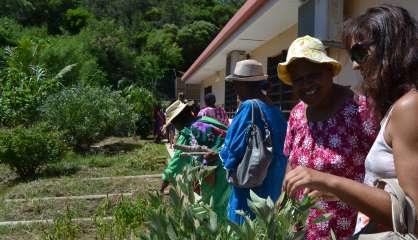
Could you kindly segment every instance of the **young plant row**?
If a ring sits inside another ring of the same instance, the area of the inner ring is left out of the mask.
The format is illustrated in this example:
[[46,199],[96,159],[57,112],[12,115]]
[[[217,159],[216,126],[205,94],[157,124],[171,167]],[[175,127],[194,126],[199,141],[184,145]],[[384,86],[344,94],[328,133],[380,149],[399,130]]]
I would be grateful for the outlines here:
[[[116,200],[105,199],[96,211],[92,219],[97,239],[132,239],[155,240],[190,239],[228,239],[259,240],[276,239],[295,240],[304,238],[306,220],[310,209],[315,208],[319,209],[308,196],[299,202],[287,197],[284,192],[279,199],[275,204],[270,198],[264,199],[251,192],[249,201],[249,206],[256,215],[255,219],[251,219],[243,212],[238,212],[245,217],[245,221],[241,226],[222,218],[215,213],[211,204],[205,204],[193,190],[193,183],[213,170],[209,167],[203,170],[196,167],[188,167],[174,182],[167,196],[162,196],[157,193],[149,193],[145,196],[137,196],[133,198],[120,198]],[[44,239],[75,239],[80,236],[80,228],[69,218],[69,213],[54,222],[54,226],[44,234]],[[315,220],[315,224],[327,220],[329,216],[325,214]]]

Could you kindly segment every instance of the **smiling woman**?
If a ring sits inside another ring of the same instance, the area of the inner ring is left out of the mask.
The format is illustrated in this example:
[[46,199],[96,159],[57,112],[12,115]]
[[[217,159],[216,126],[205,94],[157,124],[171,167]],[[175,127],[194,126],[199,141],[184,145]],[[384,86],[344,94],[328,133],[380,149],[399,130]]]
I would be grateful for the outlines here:
[[[333,83],[333,77],[338,74],[341,68],[341,64],[326,55],[325,48],[321,41],[310,36],[306,36],[297,39],[291,44],[286,62],[279,64],[278,75],[284,82],[293,86],[294,91],[301,101],[293,109],[289,119],[284,151],[289,158],[288,170],[301,166],[344,177],[361,182],[364,176],[364,160],[376,135],[376,124],[371,116],[366,98],[353,93],[350,89]],[[331,229],[335,232],[338,239],[344,239],[352,235],[355,227],[357,211],[340,201],[322,193],[305,189],[310,195],[319,197],[319,205],[333,216],[327,221],[316,225],[312,220],[320,215],[319,211],[312,209],[309,216],[306,234],[306,239],[329,239]],[[295,194],[297,199],[303,199],[303,188]]]

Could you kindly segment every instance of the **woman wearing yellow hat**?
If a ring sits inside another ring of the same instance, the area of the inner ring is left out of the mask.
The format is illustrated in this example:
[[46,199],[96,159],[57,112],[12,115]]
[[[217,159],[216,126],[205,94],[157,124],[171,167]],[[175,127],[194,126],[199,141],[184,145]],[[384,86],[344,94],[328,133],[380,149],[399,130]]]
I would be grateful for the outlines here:
[[[361,182],[364,176],[364,161],[376,135],[376,125],[368,108],[366,98],[358,95],[346,87],[333,83],[333,77],[340,72],[341,66],[339,62],[327,56],[325,48],[321,41],[308,35],[295,40],[289,48],[286,62],[278,64],[278,75],[283,82],[293,86],[294,92],[301,101],[292,110],[289,119],[284,151],[289,158],[288,170],[301,166],[329,173]],[[344,239],[352,235],[356,223],[357,211],[335,198],[328,198],[323,194],[307,189],[301,189],[294,196],[300,200],[306,192],[313,196],[319,196],[318,203],[325,211],[332,214],[331,218],[327,221],[316,224],[311,222],[322,213],[315,209],[311,210],[308,220],[306,239],[328,239],[331,228],[336,234],[338,239]]]

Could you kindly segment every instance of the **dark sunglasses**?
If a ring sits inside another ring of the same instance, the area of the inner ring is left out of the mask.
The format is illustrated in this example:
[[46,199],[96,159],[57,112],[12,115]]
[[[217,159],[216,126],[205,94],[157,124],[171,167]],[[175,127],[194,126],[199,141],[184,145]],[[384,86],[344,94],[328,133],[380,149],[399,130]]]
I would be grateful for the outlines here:
[[359,64],[360,64],[364,63],[367,59],[369,55],[369,44],[359,43],[355,43],[351,48],[350,50],[351,60],[356,62]]

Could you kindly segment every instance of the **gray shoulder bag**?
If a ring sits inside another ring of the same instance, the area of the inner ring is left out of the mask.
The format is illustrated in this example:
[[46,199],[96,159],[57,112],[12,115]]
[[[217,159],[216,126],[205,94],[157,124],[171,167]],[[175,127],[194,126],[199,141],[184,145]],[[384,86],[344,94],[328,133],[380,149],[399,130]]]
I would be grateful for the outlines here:
[[[251,112],[251,118],[252,120],[250,126],[248,126],[246,135],[247,139],[247,145],[245,153],[241,161],[238,165],[237,168],[230,171],[228,181],[235,186],[241,188],[251,188],[259,186],[262,184],[267,174],[269,166],[272,160],[272,149],[273,151],[271,136],[266,120],[257,100],[250,100],[252,109]],[[255,106],[259,110],[264,126],[264,135],[259,127],[255,124],[254,115],[254,110]]]
[[417,240],[417,238],[414,234],[416,223],[416,209],[413,202],[404,192],[400,186],[396,179],[383,179],[379,181],[381,181],[387,184],[387,185],[391,190],[391,194],[390,192],[392,211],[392,217],[393,231],[371,234],[363,234],[359,236],[358,240]]

